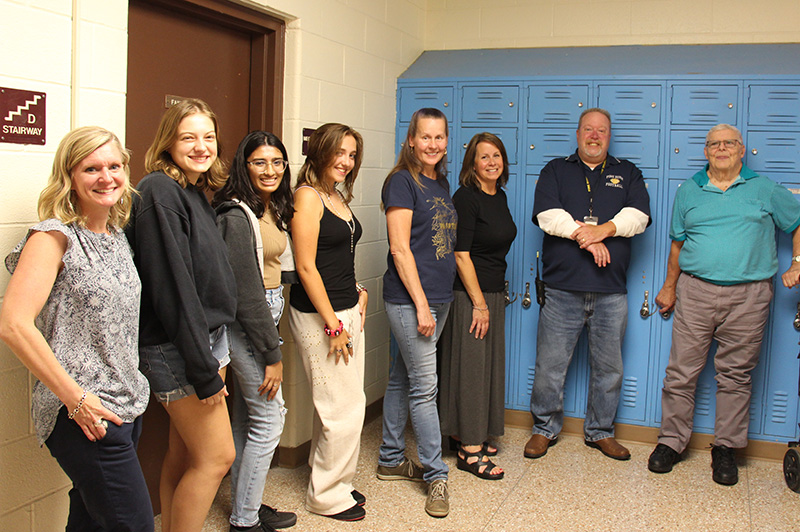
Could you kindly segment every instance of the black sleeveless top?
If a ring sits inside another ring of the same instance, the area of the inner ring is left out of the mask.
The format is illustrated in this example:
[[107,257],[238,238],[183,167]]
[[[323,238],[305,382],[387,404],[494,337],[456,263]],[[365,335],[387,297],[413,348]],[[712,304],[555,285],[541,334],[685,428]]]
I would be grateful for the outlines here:
[[[354,252],[351,254],[351,233],[347,222],[337,216],[325,206],[323,215],[320,221],[320,229],[317,243],[316,266],[321,276],[328,297],[332,306],[335,311],[345,310],[354,307],[358,302],[358,293],[356,289],[356,281],[354,269]],[[290,305],[301,312],[316,313],[316,309],[310,300],[301,282],[291,286]],[[362,235],[362,227],[353,213],[351,223],[355,223],[355,230],[352,236],[353,249]]]

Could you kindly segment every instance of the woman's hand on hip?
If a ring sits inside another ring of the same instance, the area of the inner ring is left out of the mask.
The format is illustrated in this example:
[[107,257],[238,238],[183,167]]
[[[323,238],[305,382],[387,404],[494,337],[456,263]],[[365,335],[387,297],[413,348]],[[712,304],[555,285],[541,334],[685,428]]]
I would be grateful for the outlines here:
[[83,404],[73,418],[73,421],[76,422],[90,441],[97,441],[103,438],[106,434],[107,422],[109,421],[119,426],[123,423],[122,419],[102,405],[101,399],[87,390]]

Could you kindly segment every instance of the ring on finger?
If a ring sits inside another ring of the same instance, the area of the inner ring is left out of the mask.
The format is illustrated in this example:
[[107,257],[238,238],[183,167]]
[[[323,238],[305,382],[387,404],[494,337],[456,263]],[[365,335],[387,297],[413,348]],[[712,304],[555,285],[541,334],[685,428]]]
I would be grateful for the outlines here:
[[349,349],[352,349],[353,347],[353,343],[352,341],[348,341],[346,345]]

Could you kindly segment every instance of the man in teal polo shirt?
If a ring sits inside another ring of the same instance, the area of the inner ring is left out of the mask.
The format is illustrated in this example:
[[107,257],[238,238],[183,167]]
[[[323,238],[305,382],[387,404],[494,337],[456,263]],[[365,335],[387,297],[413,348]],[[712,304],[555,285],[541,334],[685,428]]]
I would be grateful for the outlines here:
[[670,235],[672,241],[665,282],[655,300],[662,312],[675,309],[671,350],[662,392],[662,418],[658,444],[650,456],[647,468],[656,473],[668,473],[681,458],[692,432],[695,391],[698,377],[705,365],[712,340],[719,342],[714,359],[717,381],[715,427],[715,440],[712,446],[712,479],[719,484],[732,485],[738,481],[735,449],[746,447],[751,393],[751,373],[757,364],[773,291],[772,279],[778,269],[774,227],[792,233],[793,257],[791,266],[782,277],[783,285],[790,288],[800,284],[800,205],[788,190],[742,164],[745,149],[740,131],[727,123],[712,127],[707,135],[704,153],[708,161],[707,166],[682,184],[675,197]]

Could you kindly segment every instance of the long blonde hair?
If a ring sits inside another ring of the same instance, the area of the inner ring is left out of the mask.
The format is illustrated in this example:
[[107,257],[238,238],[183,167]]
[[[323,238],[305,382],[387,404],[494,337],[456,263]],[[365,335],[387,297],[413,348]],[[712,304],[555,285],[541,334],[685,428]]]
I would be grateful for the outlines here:
[[108,224],[120,228],[124,227],[130,216],[132,195],[134,190],[130,183],[129,152],[124,148],[116,135],[110,131],[97,126],[84,126],[72,130],[61,140],[56,151],[52,169],[46,186],[41,193],[38,202],[38,215],[41,220],[56,218],[65,224],[78,223],[84,226],[88,223],[86,216],[80,211],[80,207],[76,194],[72,189],[72,172],[78,164],[102,146],[112,143],[120,152],[126,178],[124,190],[121,198],[110,210]]
[[218,190],[223,186],[227,178],[227,169],[221,158],[222,147],[219,138],[219,130],[217,118],[207,103],[199,99],[189,98],[178,102],[167,110],[162,117],[155,138],[145,154],[145,168],[147,172],[161,171],[176,181],[185,189],[189,182],[183,171],[173,160],[169,151],[177,139],[179,124],[186,117],[195,114],[203,114],[209,117],[213,123],[216,135],[217,149],[217,156],[210,169],[201,175],[195,186],[203,190]]
[[343,196],[346,205],[353,199],[353,186],[358,174],[363,158],[363,138],[357,131],[347,125],[336,123],[327,123],[316,129],[309,138],[308,147],[308,154],[305,161],[298,174],[296,187],[308,185],[323,191],[322,179],[326,170],[332,165],[345,137],[352,136],[356,143],[356,153],[354,165],[345,178]]

